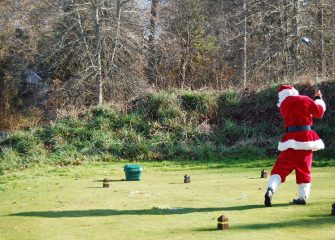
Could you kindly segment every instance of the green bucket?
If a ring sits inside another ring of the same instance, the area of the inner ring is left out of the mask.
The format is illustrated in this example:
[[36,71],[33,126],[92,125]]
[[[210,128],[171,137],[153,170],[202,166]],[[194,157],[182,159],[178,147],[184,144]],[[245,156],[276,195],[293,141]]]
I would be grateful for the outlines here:
[[141,165],[135,164],[128,164],[124,166],[125,176],[126,174],[126,180],[129,181],[136,181],[141,180],[141,177],[143,169]]

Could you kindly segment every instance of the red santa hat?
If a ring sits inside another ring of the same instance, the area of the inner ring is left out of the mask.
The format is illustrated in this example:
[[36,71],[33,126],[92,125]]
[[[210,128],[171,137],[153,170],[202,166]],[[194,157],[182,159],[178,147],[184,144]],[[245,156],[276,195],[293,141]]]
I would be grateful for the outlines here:
[[278,90],[278,101],[277,106],[280,107],[281,103],[287,98],[285,97],[291,96],[295,96],[299,95],[298,89],[297,91],[293,86],[289,85],[281,85]]

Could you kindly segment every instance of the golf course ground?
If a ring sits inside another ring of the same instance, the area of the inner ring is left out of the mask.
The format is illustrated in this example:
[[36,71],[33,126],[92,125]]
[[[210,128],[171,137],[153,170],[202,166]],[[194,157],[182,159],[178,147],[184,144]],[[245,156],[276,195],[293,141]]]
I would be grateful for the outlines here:
[[[332,205],[335,201],[335,167],[319,167],[313,169],[313,181],[310,199],[306,206],[298,206],[290,204],[297,192],[294,172],[290,175],[273,197],[273,207],[268,208],[264,207],[264,195],[267,179],[260,178],[261,168],[226,168],[212,164],[180,164],[171,162],[149,163],[141,163],[143,169],[141,181],[125,181],[123,166],[127,163],[120,162],[116,163],[91,163],[73,167],[58,167],[46,166],[34,167],[0,176],[0,240],[32,240],[41,239],[52,240],[93,239],[134,240],[161,239],[228,240],[261,239],[328,240],[335,239],[335,216],[331,215]],[[225,230],[217,230],[217,218],[222,214],[228,217],[229,228]],[[102,178],[110,178],[110,188],[102,188]],[[191,183],[183,183],[185,173],[191,176]],[[269,173],[271,169],[264,169]]]

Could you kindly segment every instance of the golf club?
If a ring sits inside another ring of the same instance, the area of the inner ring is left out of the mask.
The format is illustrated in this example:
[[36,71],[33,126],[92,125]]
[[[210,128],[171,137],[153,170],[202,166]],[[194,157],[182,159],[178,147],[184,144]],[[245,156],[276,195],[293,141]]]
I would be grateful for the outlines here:
[[309,44],[311,43],[309,38],[305,36],[302,36],[300,40],[302,44],[310,45]]
[[[305,36],[303,36],[300,38],[300,42],[304,45],[310,47],[314,47],[309,37]],[[318,78],[318,74],[316,70],[315,83],[314,85],[315,91],[318,91],[318,85],[317,87]]]

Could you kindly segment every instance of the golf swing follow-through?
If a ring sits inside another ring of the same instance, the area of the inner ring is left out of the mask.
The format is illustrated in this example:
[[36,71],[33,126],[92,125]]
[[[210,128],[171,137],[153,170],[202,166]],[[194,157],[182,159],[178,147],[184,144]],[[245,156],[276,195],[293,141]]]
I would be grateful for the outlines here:
[[298,198],[293,199],[293,204],[298,204],[305,205],[309,196],[311,185],[311,173],[313,152],[324,148],[324,144],[317,134],[312,128],[313,122],[312,118],[321,118],[326,110],[325,102],[322,99],[322,95],[320,90],[315,91],[314,100],[308,96],[300,95],[298,91],[291,85],[282,85],[278,90],[278,107],[285,124],[286,132],[280,141],[277,149],[281,152],[277,160],[273,167],[267,186],[265,197],[265,206],[272,207],[272,197],[281,183],[285,182],[286,177],[294,170],[296,174],[296,182],[298,186]]
[[[302,36],[300,39],[301,44],[309,48],[314,52],[315,48],[314,44],[312,42],[309,37],[305,36]],[[314,77],[315,81],[314,87],[316,92],[317,91],[318,91],[317,83],[318,81],[318,73],[316,69],[315,72],[316,73]],[[314,63],[315,65],[315,62]]]

